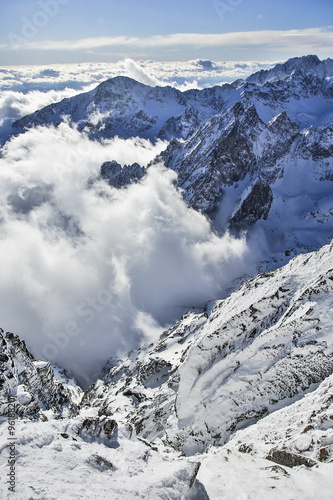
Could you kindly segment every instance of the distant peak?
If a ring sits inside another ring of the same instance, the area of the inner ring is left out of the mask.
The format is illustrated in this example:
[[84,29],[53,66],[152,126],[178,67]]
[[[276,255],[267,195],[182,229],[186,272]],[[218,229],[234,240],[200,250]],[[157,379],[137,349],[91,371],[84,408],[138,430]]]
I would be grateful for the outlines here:
[[317,64],[321,64],[319,63],[321,62],[317,55],[310,55],[312,54],[304,56],[299,57],[291,58],[285,62],[286,65],[291,64],[296,62],[297,63]]
[[292,75],[299,75],[308,73],[312,73],[321,76],[327,72],[331,73],[332,71],[330,63],[333,60],[329,59],[322,61],[315,55],[309,55],[292,58],[283,63],[279,63],[269,70],[262,70],[248,77],[246,81],[248,82],[262,85],[269,81],[279,80],[283,80]]
[[130,77],[120,75],[122,76],[119,76],[113,77],[101,83],[98,87],[112,86],[116,85],[131,86],[150,87],[149,86],[139,82],[136,80]]

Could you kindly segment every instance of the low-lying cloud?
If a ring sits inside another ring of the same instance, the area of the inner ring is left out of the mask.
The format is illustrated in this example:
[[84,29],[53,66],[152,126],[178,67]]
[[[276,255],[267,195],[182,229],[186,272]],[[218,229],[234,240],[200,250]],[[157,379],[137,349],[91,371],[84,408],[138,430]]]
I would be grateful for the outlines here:
[[54,361],[74,372],[84,385],[91,381],[107,359],[121,355],[143,342],[151,341],[179,315],[179,308],[202,305],[208,300],[219,296],[244,269],[247,252],[245,241],[214,234],[206,218],[186,206],[174,184],[176,174],[160,165],[150,169],[141,182],[120,190],[111,187],[99,178],[99,169],[103,161],[114,159],[122,164],[138,162],[145,166],[167,144],[160,142],[153,146],[149,141],[136,139],[124,140],[116,138],[102,143],[89,141],[87,137],[65,123],[56,129],[49,127],[33,129],[15,138],[5,146],[0,163],[0,256],[2,267],[0,279],[0,310],[1,326],[24,337],[35,356]]
[[18,92],[25,94],[32,91],[49,92],[61,92],[71,90],[76,93],[86,90],[89,86],[96,85],[109,78],[121,75],[128,76],[142,83],[153,86],[158,85],[169,85],[179,88],[183,83],[201,88],[224,82],[230,82],[240,78],[244,78],[261,69],[268,69],[274,66],[274,62],[260,61],[237,61],[214,62],[207,60],[164,62],[145,60],[134,61],[133,59],[127,58],[114,63],[55,64],[44,66],[9,66],[0,68],[0,88],[3,92],[7,91]]

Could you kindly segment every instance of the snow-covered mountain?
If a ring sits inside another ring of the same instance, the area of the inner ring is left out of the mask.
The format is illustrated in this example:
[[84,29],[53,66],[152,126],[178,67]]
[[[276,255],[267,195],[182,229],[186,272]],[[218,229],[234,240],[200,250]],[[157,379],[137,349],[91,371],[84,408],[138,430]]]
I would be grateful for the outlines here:
[[127,77],[115,77],[104,82],[91,91],[74,97],[65,99],[58,103],[53,104],[19,120],[14,123],[14,130],[21,131],[32,126],[41,125],[53,125],[58,126],[67,116],[71,123],[77,124],[79,130],[88,132],[90,137],[99,139],[117,136],[124,138],[140,136],[154,141],[157,137],[168,138],[177,135],[177,137],[186,137],[195,131],[199,124],[220,111],[224,107],[226,90],[230,85],[199,91],[191,91],[183,93],[172,87],[150,87]]
[[[57,125],[65,119],[77,125],[80,130],[88,132],[90,137],[101,140],[117,135],[121,137],[164,138],[170,140],[169,146],[152,163],[161,162],[178,173],[177,183],[189,205],[209,216],[219,231],[230,230],[237,234],[250,228],[261,231],[266,241],[270,242],[270,251],[308,250],[318,248],[333,238],[332,199],[333,167],[332,163],[333,141],[332,127],[333,107],[333,60],[320,61],[315,55],[292,59],[267,71],[261,71],[244,80],[207,89],[182,92],[170,87],[150,87],[124,77],[113,78],[101,84],[93,91],[54,104],[21,119],[13,124],[17,132],[36,125]],[[145,171],[138,166],[131,170],[127,166],[121,174],[118,167],[110,157],[107,176],[103,165],[101,175],[115,186],[122,187],[141,178]]]
[[327,125],[332,121],[333,111],[333,91],[332,87],[333,63],[331,59],[320,61],[315,55],[292,59],[283,65],[278,65],[271,70],[258,72],[245,80],[239,80],[233,83],[200,90],[179,91],[171,87],[150,87],[127,77],[115,77],[104,82],[89,92],[65,99],[17,120],[14,124],[14,130],[21,133],[25,128],[40,125],[59,125],[66,117],[81,129],[89,132],[90,137],[99,139],[117,136],[124,137],[141,137],[153,140],[157,138],[189,138],[203,122],[227,108],[235,102],[242,102],[244,107],[255,106],[260,117],[266,123],[283,111],[303,128],[312,125]]
[[173,139],[167,148],[152,163],[161,162],[178,173],[178,185],[183,191],[184,198],[190,206],[209,215],[220,230],[228,229],[236,233],[254,228],[262,230],[267,240],[274,244],[270,247],[280,251],[297,247],[318,248],[333,238],[333,160],[333,129],[331,124],[326,127],[311,127],[301,131],[297,123],[292,122],[284,110],[267,123],[262,122],[254,105],[247,108],[238,102],[205,123],[186,141]]
[[[133,351],[123,360],[111,360],[106,367],[104,379],[96,381],[84,394],[77,411],[68,411],[70,399],[73,408],[79,394],[78,386],[62,372],[62,383],[53,381],[57,377],[49,365],[32,359],[23,341],[11,334],[1,334],[2,382],[0,396],[4,415],[9,393],[16,394],[23,420],[17,420],[17,438],[19,481],[17,498],[100,498],[112,489],[112,498],[196,499],[273,498],[332,498],[333,420],[333,339],[331,332],[333,285],[333,243],[316,252],[299,256],[274,272],[263,274],[245,283],[227,299],[208,304],[204,311],[189,312],[175,325],[163,333],[157,342]],[[6,419],[0,427],[1,456],[5,455],[7,426]],[[67,395],[66,403],[58,395],[60,386]],[[2,483],[0,487],[4,494],[6,486]],[[47,377],[37,377],[42,371]]]
[[[254,74],[246,80],[202,90],[179,91],[170,87],[150,87],[125,77],[116,77],[101,84],[93,91],[67,99],[47,107],[14,123],[14,128],[17,132],[36,125],[58,125],[66,118],[92,138],[100,140],[114,136],[147,138],[153,141],[159,138],[170,139],[168,147],[151,164],[161,162],[178,173],[178,184],[188,205],[210,216],[219,232],[227,230],[239,235],[244,230],[262,234],[265,242],[269,242],[269,251],[303,251],[318,248],[330,241],[333,236],[332,199],[333,166],[332,162],[333,142],[332,118],[333,114],[333,60],[320,61],[315,55],[292,59],[271,69]],[[111,159],[101,167],[101,175],[116,187],[123,187],[141,178],[146,171],[138,166],[123,169]]]

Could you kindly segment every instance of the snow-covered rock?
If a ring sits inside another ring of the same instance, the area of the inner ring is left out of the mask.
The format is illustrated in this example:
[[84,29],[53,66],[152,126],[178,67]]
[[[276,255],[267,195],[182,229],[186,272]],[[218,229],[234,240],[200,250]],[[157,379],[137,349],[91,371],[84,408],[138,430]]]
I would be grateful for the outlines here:
[[9,397],[14,396],[16,403],[16,411],[19,416],[36,418],[45,417],[44,411],[50,410],[57,415],[74,415],[78,413],[78,404],[82,391],[72,378],[68,377],[65,371],[51,366],[48,362],[35,360],[28,350],[24,341],[16,335],[0,330],[0,415],[7,414]]

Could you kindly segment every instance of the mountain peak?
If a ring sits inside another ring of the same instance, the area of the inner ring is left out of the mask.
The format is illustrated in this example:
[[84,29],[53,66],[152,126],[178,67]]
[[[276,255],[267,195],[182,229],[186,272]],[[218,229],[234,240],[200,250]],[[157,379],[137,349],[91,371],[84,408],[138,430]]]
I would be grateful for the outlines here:
[[322,61],[315,55],[307,55],[305,56],[292,58],[283,63],[279,63],[269,70],[262,70],[248,77],[246,81],[252,83],[263,85],[269,81],[284,80],[289,77],[294,73],[299,74],[306,74],[310,73],[319,76],[333,76],[333,72],[332,59],[329,59]]
[[150,87],[130,77],[124,75],[120,75],[108,79],[105,81],[99,84],[97,88],[99,87],[115,85],[127,86],[131,86]]

